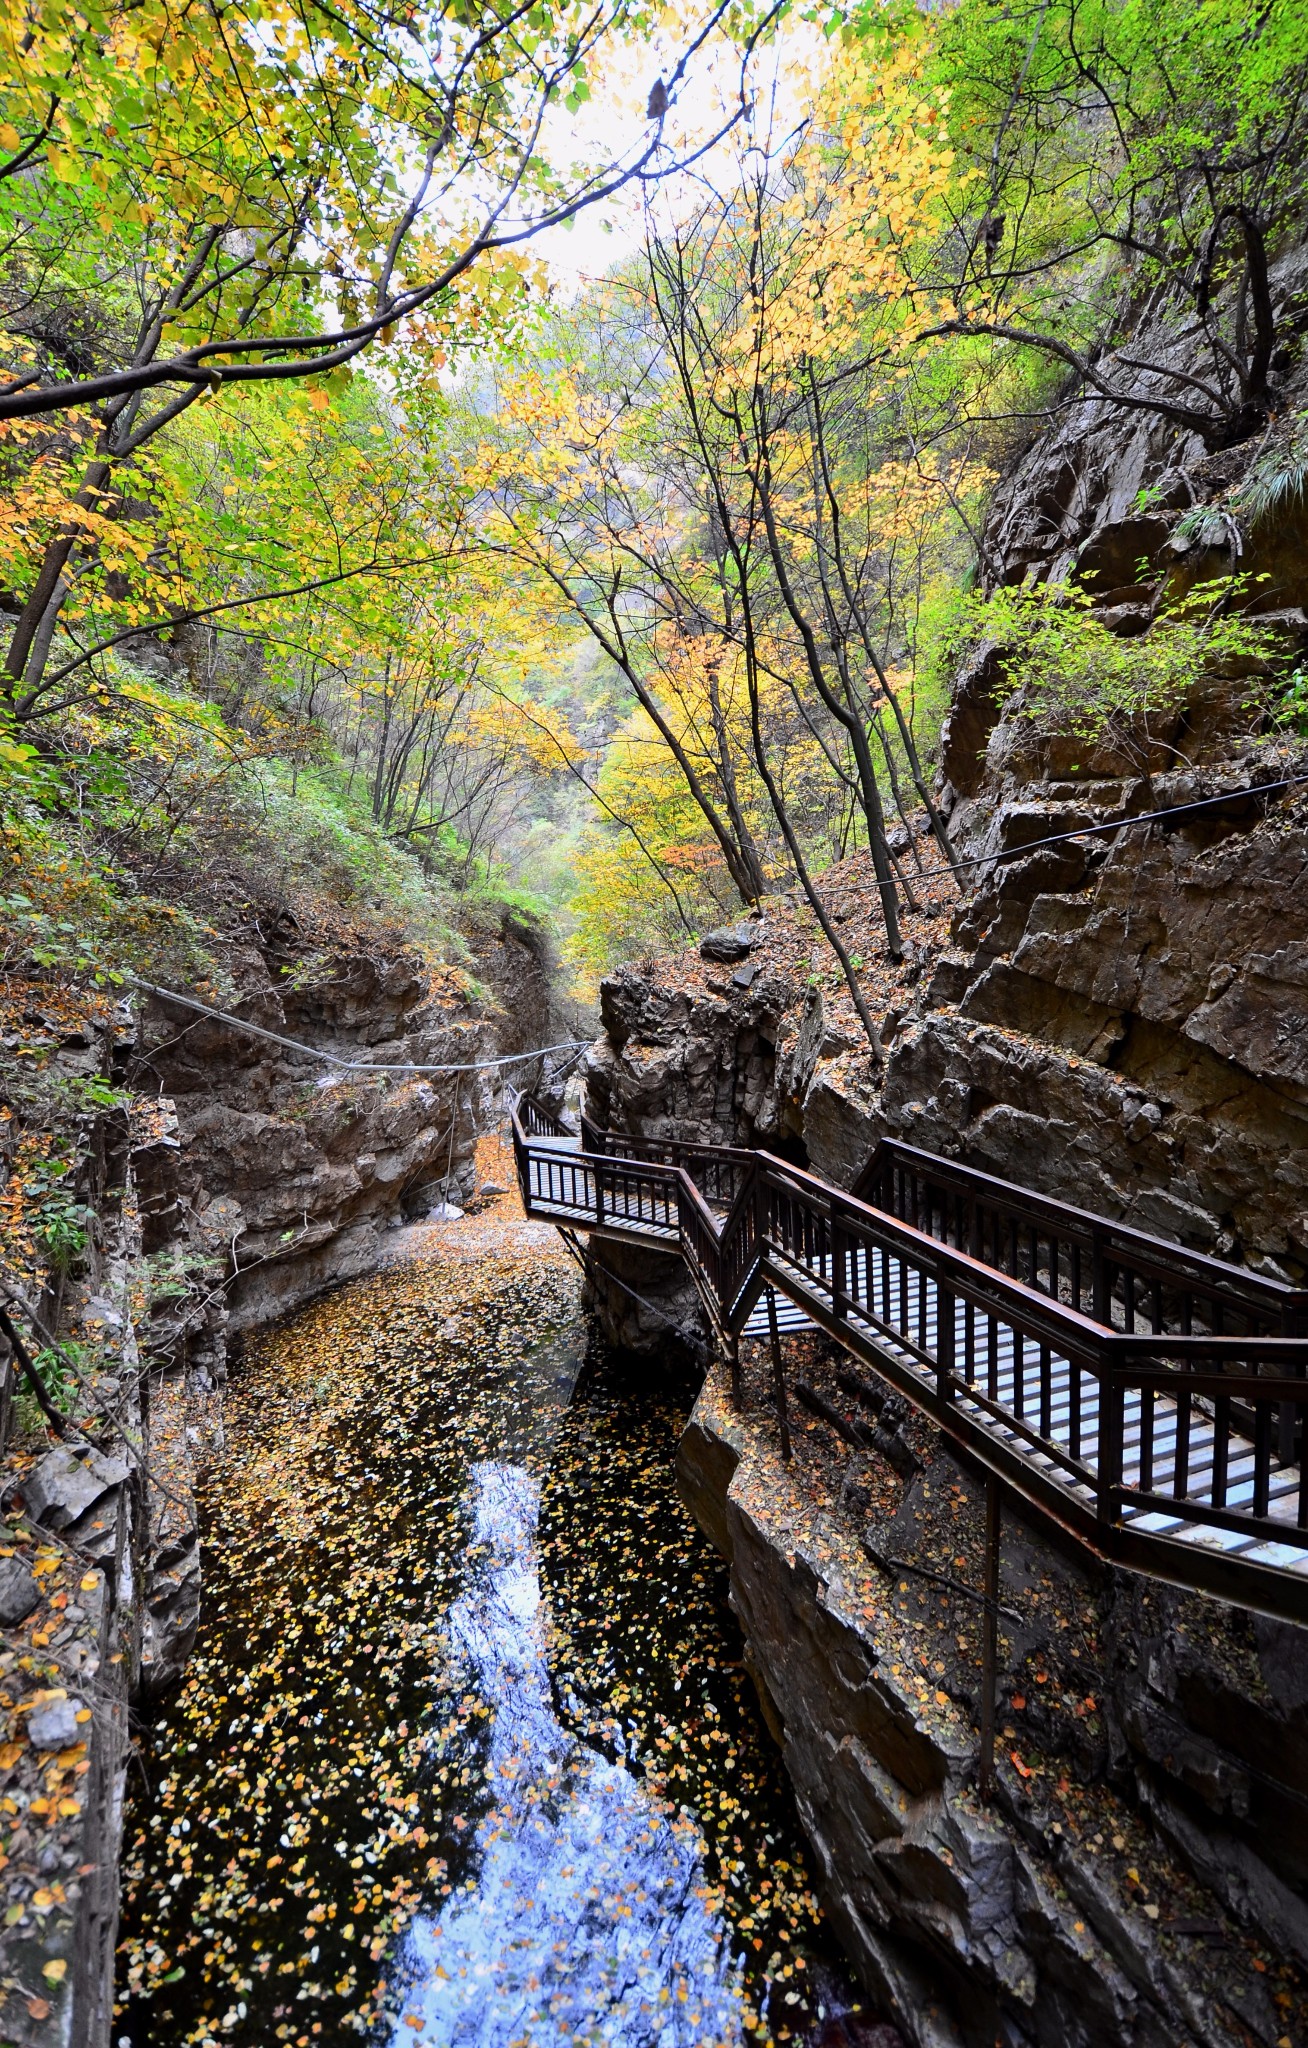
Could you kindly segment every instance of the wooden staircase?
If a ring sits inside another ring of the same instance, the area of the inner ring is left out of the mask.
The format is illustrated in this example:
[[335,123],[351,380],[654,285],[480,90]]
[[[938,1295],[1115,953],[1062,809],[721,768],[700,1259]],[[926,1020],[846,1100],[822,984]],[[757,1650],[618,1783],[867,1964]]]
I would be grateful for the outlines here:
[[719,1343],[734,1368],[743,1336],[771,1336],[783,1427],[785,1392],[777,1334],[816,1325],[885,1377],[991,1475],[1101,1556],[1152,1576],[1282,1618],[1308,1623],[1308,1490],[1303,1446],[1308,1402],[1308,1294],[895,1142],[882,1142],[851,1193],[760,1151],[626,1140],[585,1122],[576,1133],[531,1097],[521,1097],[512,1121],[517,1170],[526,1212],[570,1231],[663,1248],[685,1260]]

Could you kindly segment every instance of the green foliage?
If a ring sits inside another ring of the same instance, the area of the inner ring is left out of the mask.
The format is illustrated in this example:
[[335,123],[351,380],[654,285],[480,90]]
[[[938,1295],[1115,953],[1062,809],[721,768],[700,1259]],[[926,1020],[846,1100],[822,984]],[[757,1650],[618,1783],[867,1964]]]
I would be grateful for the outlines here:
[[1296,421],[1292,433],[1256,459],[1237,495],[1239,506],[1252,528],[1302,502],[1308,489],[1308,416],[1301,414]]
[[1222,679],[1232,684],[1246,730],[1256,730],[1275,699],[1275,669],[1285,645],[1275,629],[1230,607],[1246,592],[1238,578],[1194,586],[1182,610],[1158,618],[1146,634],[1122,638],[1092,612],[1093,597],[1076,586],[1003,587],[987,599],[975,595],[960,608],[955,650],[989,641],[1001,649],[1008,696],[1019,696],[1018,714],[1047,730],[1083,738],[1087,743],[1147,741],[1159,721],[1172,719],[1195,691]]
[[1218,501],[1199,505],[1184,513],[1173,530],[1173,543],[1183,550],[1223,546],[1239,556],[1246,538],[1272,519],[1283,519],[1308,499],[1308,414],[1299,413],[1275,434],[1269,434],[1239,482]]
[[[1262,283],[1282,237],[1301,218],[1308,121],[1308,22],[1298,0],[1271,0],[1254,10],[1243,0],[1019,0],[1007,7],[967,0],[939,14],[866,3],[852,15],[847,33],[864,39],[873,66],[906,43],[923,46],[925,80],[946,97],[955,171],[954,230],[914,280],[918,297],[947,292],[955,313],[938,324],[950,362],[961,365],[960,347],[982,348],[971,387],[979,412],[997,421],[1010,409],[1013,358],[1064,378],[1073,369],[1078,387],[1155,411],[1220,447],[1251,437],[1275,414],[1276,347],[1286,318]],[[1168,305],[1188,327],[1187,380],[1176,379],[1166,353],[1143,357],[1136,325]],[[1046,386],[1028,410],[1043,408],[1054,396]],[[1010,388],[988,393],[985,370]]]
[[404,931],[409,940],[439,957],[452,941],[447,902],[411,851],[384,833],[369,816],[365,804],[348,793],[344,772],[334,763],[293,772],[284,762],[259,762],[238,798],[236,854],[249,895],[303,906],[310,915],[316,906],[323,914],[381,915]]
[[[77,1369],[83,1364],[84,1347],[69,1341],[58,1349],[42,1348],[33,1355],[33,1364],[50,1403],[62,1414],[70,1415],[77,1400],[78,1388]],[[41,1434],[47,1427],[47,1419],[25,1374],[17,1390],[15,1405],[20,1429],[27,1434]]]
[[145,1259],[145,1278],[149,1304],[153,1308],[190,1295],[206,1277],[215,1276],[217,1268],[213,1256],[182,1243],[165,1247]]
[[1275,709],[1275,722],[1299,738],[1308,738],[1308,668],[1300,665],[1292,671],[1278,700]]
[[[559,174],[538,141],[541,118],[556,99],[578,108],[610,47],[652,26],[645,0],[592,11],[572,0],[506,11],[464,0],[392,10],[368,0],[286,6],[282,0],[240,0],[223,10],[175,8],[160,0],[93,0],[74,13],[5,1],[0,16],[0,239],[19,290],[8,293],[9,367],[73,387],[89,371],[141,367],[141,346],[167,360],[190,350],[214,383],[275,376],[259,340],[335,335],[338,347],[324,367],[331,389],[349,377],[343,361],[420,309],[417,354],[431,377],[448,349],[508,315],[522,284],[521,221],[575,205],[594,166]],[[111,393],[104,446],[123,455],[150,417]],[[205,395],[206,379],[177,376],[154,416]],[[309,358],[319,352],[300,344],[279,357]]]
[[130,874],[103,849],[103,829],[116,817],[126,785],[113,758],[97,748],[70,761],[0,764],[0,854],[9,883],[0,894],[0,962],[8,974],[23,973],[103,987],[121,984],[130,973],[201,975],[212,965],[205,925],[184,907],[136,889]]
[[125,1107],[131,1099],[129,1092],[113,1085],[97,1075],[86,1076],[70,1075],[58,1079],[54,1086],[55,1099],[63,1109],[75,1115],[94,1116],[105,1110]]
[[56,765],[0,764],[0,841],[9,883],[0,896],[0,938],[6,971],[95,986],[122,984],[136,974],[172,987],[202,985],[220,996],[228,992],[218,933],[241,898],[257,906],[298,908],[310,935],[316,924],[330,938],[351,920],[373,925],[438,960],[456,947],[446,901],[413,854],[380,832],[333,767],[303,769],[268,755],[227,726],[215,706],[127,681],[107,717],[83,714],[63,731],[64,753]]
[[52,1273],[69,1275],[87,1248],[91,1210],[76,1198],[69,1184],[74,1162],[57,1156],[30,1169],[26,1189],[27,1222],[36,1246]]

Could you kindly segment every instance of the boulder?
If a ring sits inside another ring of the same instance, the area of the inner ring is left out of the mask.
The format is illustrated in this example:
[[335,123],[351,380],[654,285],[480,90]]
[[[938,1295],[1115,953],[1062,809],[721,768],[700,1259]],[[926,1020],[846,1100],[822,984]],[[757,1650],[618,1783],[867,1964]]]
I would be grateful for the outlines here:
[[128,1466],[124,1460],[107,1458],[90,1447],[61,1446],[44,1455],[25,1476],[22,1482],[23,1499],[31,1519],[58,1532],[70,1531],[128,1479]]
[[711,962],[733,963],[743,959],[748,955],[754,942],[755,934],[749,925],[743,923],[732,928],[722,927],[709,932],[699,943],[700,957]]
[[82,1701],[74,1697],[52,1700],[39,1707],[28,1716],[27,1729],[30,1742],[37,1750],[51,1752],[69,1749],[86,1739],[86,1730],[90,1723],[79,1723],[77,1715],[84,1710]]
[[27,1618],[40,1602],[41,1596],[37,1581],[18,1557],[0,1559],[0,1624],[7,1628],[14,1627]]

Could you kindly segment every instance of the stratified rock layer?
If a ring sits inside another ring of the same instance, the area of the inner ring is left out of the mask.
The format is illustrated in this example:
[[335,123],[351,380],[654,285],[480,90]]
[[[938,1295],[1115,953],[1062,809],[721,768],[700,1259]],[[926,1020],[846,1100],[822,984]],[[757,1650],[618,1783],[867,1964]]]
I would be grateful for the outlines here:
[[[682,1443],[677,1469],[683,1498],[731,1565],[731,1590],[765,1713],[783,1749],[835,1924],[860,1974],[916,2048],[1046,2048],[1224,2048],[1296,2038],[1308,1952],[1308,1913],[1297,1891],[1308,1761],[1301,1632],[1259,1630],[1212,1603],[1085,1570],[1010,1516],[1002,1551],[998,1770],[995,1802],[983,1807],[977,1793],[980,1634],[977,1602],[960,1589],[979,1578],[980,1486],[941,1450],[893,1506],[874,1458],[842,1473],[830,1445],[801,1434],[794,1466],[780,1463],[760,1369],[746,1378],[745,1414],[731,1412],[721,1375],[710,1375]],[[859,1529],[894,1569],[872,1567]],[[870,1494],[880,1496],[881,1513],[866,1521]]]
[[[1178,829],[1126,828],[1117,839],[1040,852],[994,871],[955,922],[952,949],[939,961],[919,1013],[905,1022],[889,1059],[875,1127],[1193,1246],[1300,1279],[1308,1261],[1308,895],[1301,883],[1308,852],[1308,803],[1294,790],[1266,802],[1176,820]],[[1197,795],[1193,778],[1177,776],[1153,790],[1156,805]],[[1247,771],[1225,777],[1239,788],[1252,778]],[[1059,812],[1051,805],[1045,821],[1058,830]],[[1013,813],[998,807],[999,830]]]
[[[710,1383],[682,1449],[683,1488],[702,1524],[732,1559],[734,1593],[766,1709],[778,1733],[850,1957],[918,2044],[1281,2043],[1299,2038],[1290,2012],[1308,1957],[1308,1638],[1300,1631],[1067,1559],[1029,1530],[1009,1539],[1004,1585],[1040,1588],[1036,1615],[1007,1642],[999,1800],[988,1814],[975,1799],[977,1688],[975,1604],[907,1571],[900,1602],[865,1595],[867,1557],[832,1516],[816,1534],[807,1503],[726,1411]],[[1254,801],[1237,793],[1297,765],[1275,752],[1207,772],[1065,790],[995,778],[958,816],[962,843],[987,854],[1101,818],[1230,791],[1219,808],[994,863],[900,992],[883,1000],[879,1065],[857,1044],[831,979],[801,978],[765,932],[750,954],[760,973],[749,990],[707,987],[698,957],[615,975],[604,988],[605,1040],[591,1058],[591,1114],[628,1132],[772,1146],[847,1186],[887,1134],[1197,1247],[1302,1282],[1308,1269],[1308,804],[1297,786]],[[977,1585],[980,1539],[975,1487],[923,1422],[918,1450],[927,1468],[910,1496],[864,1508],[862,1532],[878,1552]],[[824,1461],[839,1477],[847,1451],[832,1434]],[[952,1536],[938,1510],[960,1502]]]
[[[882,1135],[890,1135],[1195,1247],[1298,1280],[1308,1272],[1308,797],[1298,787],[1174,820],[1175,829],[1139,826],[994,865],[956,913],[946,942],[923,948],[894,1000],[886,1001],[876,1067],[831,986],[802,981],[790,962],[772,963],[766,923],[752,957],[761,971],[748,991],[706,986],[701,962],[689,953],[647,975],[626,967],[603,984],[605,1037],[590,1055],[590,1114],[630,1134],[761,1146],[799,1157],[835,1184],[850,1185]],[[1104,814],[1110,793],[1117,811],[1142,809],[1145,791],[1116,785],[1079,807],[1025,793],[971,808],[975,843],[996,851]],[[1155,809],[1267,777],[1266,762],[1206,775],[1157,778],[1150,797]]]

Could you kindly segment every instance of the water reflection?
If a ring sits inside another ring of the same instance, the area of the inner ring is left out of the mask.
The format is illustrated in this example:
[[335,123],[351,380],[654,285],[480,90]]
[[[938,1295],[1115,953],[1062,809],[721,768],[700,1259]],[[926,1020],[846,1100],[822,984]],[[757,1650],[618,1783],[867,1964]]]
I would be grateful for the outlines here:
[[536,1550],[539,1485],[522,1466],[488,1460],[472,1467],[475,1567],[449,1618],[453,1681],[476,1691],[493,1707],[487,1774],[492,1803],[477,1829],[472,1876],[436,1917],[419,1915],[405,1938],[400,1967],[410,1987],[390,2041],[439,2048],[546,2048],[579,2040],[616,2048],[708,2048],[742,2040],[741,1994],[725,1926],[707,1909],[696,1828],[658,1808],[627,1769],[582,1746],[557,1720],[550,1697]]

